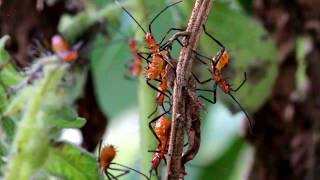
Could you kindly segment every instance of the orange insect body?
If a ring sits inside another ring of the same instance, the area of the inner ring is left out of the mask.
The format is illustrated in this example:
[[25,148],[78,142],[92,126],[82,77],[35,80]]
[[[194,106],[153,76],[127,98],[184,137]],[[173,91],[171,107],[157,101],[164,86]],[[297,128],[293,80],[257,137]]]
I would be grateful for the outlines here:
[[230,94],[232,89],[229,83],[228,83],[222,76],[218,82],[218,84],[223,91],[225,93]]
[[158,54],[152,54],[152,61],[148,66],[148,68],[146,72],[147,80],[153,80],[157,78],[158,78],[165,68],[167,62],[163,60],[163,58],[160,54],[156,53]]
[[151,53],[155,53],[159,51],[160,47],[156,42],[154,38],[150,32],[147,32],[145,36],[146,43],[148,44],[150,49]]
[[60,59],[64,62],[71,62],[75,61],[78,57],[78,52],[74,51],[66,51],[62,52],[56,53],[59,58]]
[[162,72],[164,72],[167,64],[167,61],[165,60],[170,60],[171,58],[168,51],[163,50],[157,53],[152,54],[152,57],[151,55],[152,60],[150,64],[149,63],[146,75],[147,73],[147,80],[153,80],[157,78],[161,75]]
[[140,75],[142,71],[142,67],[143,65],[141,59],[142,58],[138,55],[139,51],[137,43],[134,39],[129,39],[129,44],[131,52],[133,56],[133,65],[129,67],[130,72],[135,76],[136,76],[136,77]]
[[224,50],[220,58],[221,59],[217,61],[219,62],[216,64],[216,69],[220,71],[222,70],[224,66],[226,66],[229,62],[229,53],[228,55],[227,51]]
[[[161,81],[158,88],[159,90],[159,91],[163,92],[163,93],[158,92],[157,95],[157,99],[156,97],[157,103],[158,105],[162,105],[164,102],[165,97],[164,93],[165,93],[168,91],[169,87],[168,79],[167,75],[167,71],[163,71],[161,74]],[[165,65],[168,66],[168,65],[169,64]]]
[[70,62],[75,61],[78,57],[78,52],[76,51],[70,50],[70,48],[68,42],[60,35],[54,35],[51,39],[51,44],[53,52],[59,57],[59,59],[65,62]]
[[164,101],[165,97],[165,96],[166,95],[162,94],[165,93],[168,89],[169,88],[168,83],[167,81],[162,81],[160,84],[158,89],[160,89],[158,90],[162,92],[164,93],[161,93],[159,92],[157,94],[157,101],[158,105],[162,105]]
[[68,51],[69,49],[69,45],[65,39],[60,35],[54,35],[51,40],[51,43],[52,49],[54,53],[60,53],[58,52]]
[[155,153],[153,158],[152,161],[152,169],[156,169],[159,165],[165,154],[167,153],[169,145],[169,139],[171,127],[171,123],[168,117],[164,116],[161,116],[156,122],[156,124],[154,128],[154,130],[160,141],[158,148],[159,151]]
[[100,153],[100,157],[99,157],[98,161],[100,168],[100,169],[104,171],[104,170],[108,169],[111,163],[115,157],[116,155],[116,150],[113,145],[108,145],[103,147]]

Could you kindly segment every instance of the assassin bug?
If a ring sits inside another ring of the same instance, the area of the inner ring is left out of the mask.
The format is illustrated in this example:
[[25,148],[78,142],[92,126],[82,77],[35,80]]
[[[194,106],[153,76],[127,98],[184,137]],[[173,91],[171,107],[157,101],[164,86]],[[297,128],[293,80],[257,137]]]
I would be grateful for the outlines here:
[[[144,174],[134,169],[118,163],[112,162],[115,157],[117,153],[117,152],[114,146],[112,145],[107,145],[103,147],[102,146],[102,140],[100,140],[99,145],[99,156],[97,160],[98,163],[100,168],[104,173],[107,176],[108,180],[116,179],[129,173],[131,169],[133,171],[143,176],[147,179],[149,180],[149,178]],[[116,176],[109,172],[108,170],[111,170],[121,172],[120,174]],[[112,165],[117,165],[122,167],[125,169],[110,167]]]
[[227,81],[222,75],[221,71],[229,62],[229,56],[224,46],[220,42],[207,32],[205,26],[203,25],[204,32],[208,37],[214,41],[220,46],[223,48],[211,59],[198,53],[194,50],[194,51],[196,55],[196,59],[205,64],[208,64],[199,58],[202,57],[210,60],[210,68],[209,70],[212,76],[212,77],[207,80],[203,81],[201,81],[194,75],[193,75],[197,82],[201,84],[203,84],[207,83],[211,81],[215,81],[213,88],[213,90],[200,89],[196,89],[197,91],[201,91],[212,92],[213,94],[213,100],[211,100],[203,96],[198,96],[201,98],[213,104],[217,103],[216,102],[216,96],[217,86],[219,86],[222,91],[226,94],[227,94],[234,100],[241,110],[242,111],[243,111],[247,118],[249,123],[250,132],[252,133],[252,124],[251,119],[248,114],[235,97],[236,96],[233,96],[232,92],[236,92],[243,86],[247,79],[246,73],[244,73],[244,79],[238,87],[234,89],[231,86]]
[[[166,116],[164,115],[169,112],[165,112],[152,120],[152,121],[149,122],[149,127],[154,135],[158,141],[158,146],[157,150],[153,151],[149,151],[149,152],[153,152],[155,153],[151,162],[152,162],[152,165],[150,170],[150,174],[149,178],[151,178],[152,173],[153,169],[155,171],[157,176],[158,176],[158,173],[157,169],[162,159],[164,159],[164,160],[166,164],[165,154],[167,154],[169,145],[169,141],[171,128],[171,123],[170,119]],[[156,122],[155,126],[153,129],[151,125],[153,123]]]
[[52,50],[58,57],[61,61],[66,62],[71,62],[75,61],[78,57],[79,55],[77,51],[80,47],[80,44],[76,46],[79,46],[72,49],[71,49],[67,41],[60,35],[55,35],[51,38],[51,42]]
[[132,63],[128,68],[128,69],[131,73],[133,76],[137,77],[141,74],[143,66],[141,57],[139,56],[139,52],[138,45],[136,40],[132,38],[131,37],[128,41],[129,46],[131,51],[132,57],[133,55]]
[[[118,33],[121,33],[125,38],[125,40],[127,40],[132,57],[132,60],[129,65],[128,63],[126,66],[129,73],[130,72],[132,76],[137,77],[142,73],[143,67],[142,57],[141,57],[137,40],[133,39],[134,35],[131,36],[133,37],[130,37],[125,33],[121,31],[120,31],[110,23],[108,25],[114,30]],[[133,79],[128,75],[126,73],[125,78],[131,80]]]
[[[168,63],[165,69],[161,74],[161,79],[156,81],[159,81],[159,85],[157,91],[158,91],[156,99],[157,105],[155,109],[148,117],[148,118],[152,116],[153,114],[157,112],[158,106],[161,106],[164,112],[165,110],[166,112],[164,105],[165,102],[168,102],[170,106],[172,106],[171,102],[171,98],[170,98],[172,95],[169,89],[169,87],[172,87],[175,76],[175,74],[174,70]],[[172,59],[175,66],[176,62],[176,59]],[[165,97],[168,97],[169,101],[165,101]]]
[[[162,44],[169,32],[174,31],[184,31],[183,29],[175,28],[170,28],[166,33],[159,44],[156,41],[152,34],[152,23],[164,12],[169,8],[183,1],[179,1],[167,6],[163,9],[153,18],[149,24],[148,29],[148,33],[141,25],[133,16],[130,12],[120,5],[121,7],[135,22],[145,34],[145,40],[148,45],[148,49],[150,49],[149,53],[140,52],[139,55],[149,63],[147,68],[146,75],[147,84],[152,88],[160,93],[164,94],[166,96],[162,91],[160,91],[148,81],[153,80],[157,80],[166,67],[167,64],[169,64],[173,67],[171,60],[172,59],[168,50],[167,49],[171,47],[171,43],[175,40],[176,40],[180,43],[179,44],[183,46],[183,45],[179,40],[177,36],[174,40],[169,41],[171,42]],[[148,56],[147,58],[143,57],[142,54],[147,54]],[[188,34],[184,34],[186,35],[180,35],[183,36],[188,36]],[[151,61],[149,61],[150,56],[151,57]],[[115,2],[119,3],[118,1]]]

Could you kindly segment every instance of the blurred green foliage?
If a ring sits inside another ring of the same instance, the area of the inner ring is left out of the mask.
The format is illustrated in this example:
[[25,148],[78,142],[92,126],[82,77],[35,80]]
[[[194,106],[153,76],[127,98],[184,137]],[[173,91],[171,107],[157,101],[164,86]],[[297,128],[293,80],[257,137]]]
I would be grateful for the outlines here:
[[44,166],[45,169],[50,173],[64,179],[100,179],[100,175],[99,170],[96,165],[96,158],[91,154],[85,151],[74,145],[67,143],[59,143],[49,148],[49,156]]

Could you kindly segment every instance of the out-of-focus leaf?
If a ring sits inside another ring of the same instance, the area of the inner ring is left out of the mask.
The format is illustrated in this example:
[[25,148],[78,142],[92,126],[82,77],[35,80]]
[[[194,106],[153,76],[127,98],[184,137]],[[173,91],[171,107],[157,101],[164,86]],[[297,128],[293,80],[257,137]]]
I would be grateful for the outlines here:
[[48,172],[56,176],[61,177],[65,179],[88,179],[92,180],[96,179],[100,179],[99,171],[97,166],[95,157],[88,153],[82,149],[74,145],[67,143],[61,143],[49,148],[49,157],[44,167]]
[[0,133],[1,139],[5,140],[9,142],[13,142],[12,141],[14,137],[14,134],[16,125],[15,121],[9,117],[3,117],[0,121],[0,127],[1,125],[0,129],[1,131]]
[[66,105],[71,105],[81,96],[83,92],[84,84],[86,81],[87,69],[79,68],[75,67],[77,68],[73,68],[67,73],[66,73],[64,78],[65,82],[64,81],[62,85],[61,83],[61,89],[63,89],[63,101],[64,101]]
[[[239,113],[232,115],[230,111],[220,102],[218,102],[214,105],[211,105],[208,109],[208,114],[206,118],[202,120],[201,137],[201,144],[199,152],[195,159],[186,166],[188,174],[187,179],[227,179],[231,176],[235,169],[241,174],[242,171],[237,169],[238,167],[236,161],[237,158],[241,156],[242,152],[242,147],[247,146],[244,139],[241,136],[242,129],[246,119],[243,118],[243,114]],[[204,176],[208,174],[208,177]],[[201,174],[201,178],[199,177]]]
[[217,179],[226,180],[230,179],[231,176],[235,170],[236,166],[236,162],[242,150],[245,146],[244,139],[240,137],[235,137],[232,141],[231,146],[229,146],[220,158],[215,161],[211,162],[208,166],[204,167],[203,172],[199,179],[208,180]]
[[68,107],[64,107],[59,109],[55,109],[53,108],[48,110],[47,113],[48,113],[47,118],[48,123],[49,123],[55,127],[60,128],[79,128],[83,126],[86,122],[87,121],[83,118],[77,117],[77,115],[75,111],[72,108]]
[[[128,45],[124,42],[111,45],[104,47],[97,48],[93,50],[91,58],[91,62],[97,95],[97,99],[99,100],[103,110],[111,117],[110,119],[129,106],[134,104],[136,101],[136,94],[137,94],[135,86],[136,82],[127,80],[124,76],[127,70],[126,71],[125,65],[129,62],[131,58],[129,52]],[[119,37],[114,38],[119,40]]]
[[18,73],[14,67],[15,66],[11,64],[10,59],[11,58],[9,54],[5,49],[5,45],[8,40],[10,39],[8,35],[4,35],[0,40],[0,103],[0,113],[2,113],[6,108],[10,102],[11,101],[6,91],[10,87],[16,84],[22,80],[22,76]]
[[14,65],[9,62],[11,62],[10,60],[11,58],[9,54],[5,49],[5,46],[6,42],[10,40],[10,38],[7,34],[0,39],[0,72],[1,82],[8,86],[12,85],[15,83],[19,82],[22,78],[20,74],[18,73],[14,67]]
[[55,177],[51,175],[43,169],[39,169],[41,170],[36,170],[38,171],[34,172],[30,179],[35,180],[58,180],[61,178],[56,177],[55,179]]
[[8,35],[4,35],[6,36],[1,37],[0,42],[0,63],[6,62],[4,61],[10,58],[10,57],[8,53],[5,49],[5,46],[8,40],[9,42],[10,38]]
[[3,167],[6,163],[4,159],[5,159],[6,152],[7,150],[3,143],[0,141],[0,176],[4,175],[3,174]]
[[238,0],[238,1],[242,7],[248,14],[252,14],[253,10],[253,0]]
[[228,147],[235,137],[240,136],[243,125],[245,120],[241,114],[232,115],[230,111],[222,104],[222,103],[218,102],[214,105],[209,106],[207,118],[202,121],[201,136],[202,134],[201,141],[201,145],[199,153],[194,163],[208,164],[207,163],[216,159],[220,157]]

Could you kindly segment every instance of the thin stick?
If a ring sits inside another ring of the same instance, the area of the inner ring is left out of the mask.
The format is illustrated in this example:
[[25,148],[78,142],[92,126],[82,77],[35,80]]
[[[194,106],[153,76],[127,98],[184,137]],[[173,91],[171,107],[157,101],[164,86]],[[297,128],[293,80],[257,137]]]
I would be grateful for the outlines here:
[[[197,49],[199,42],[200,35],[203,29],[202,26],[206,21],[208,15],[211,9],[212,0],[197,0],[193,9],[186,31],[191,33],[189,37],[189,42],[187,47],[182,48],[180,54],[176,73],[177,75],[174,88],[173,99],[173,117],[171,133],[170,137],[169,154],[166,179],[174,179],[176,180],[180,178],[180,174],[183,174],[181,171],[183,170],[181,162],[181,157],[183,149],[184,137],[184,128],[186,124],[187,119],[186,115],[187,111],[187,108],[191,108],[186,104],[186,97],[190,95],[188,95],[189,79],[191,75],[192,62],[191,59],[193,53],[193,49]],[[182,175],[181,179],[183,179],[183,175]]]

